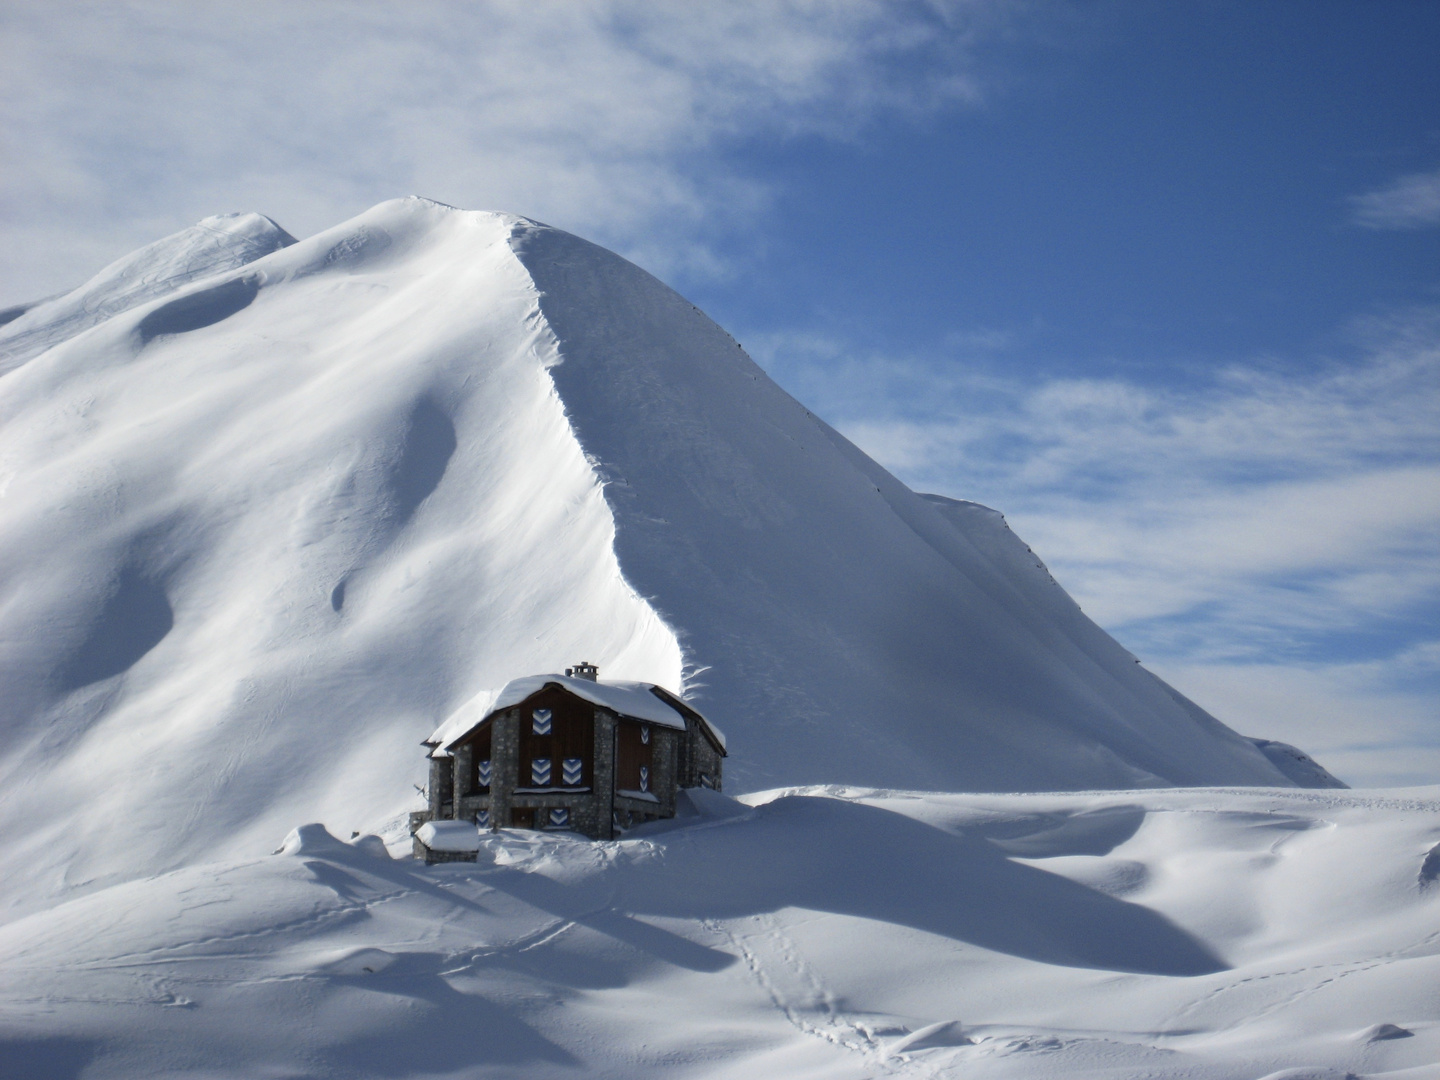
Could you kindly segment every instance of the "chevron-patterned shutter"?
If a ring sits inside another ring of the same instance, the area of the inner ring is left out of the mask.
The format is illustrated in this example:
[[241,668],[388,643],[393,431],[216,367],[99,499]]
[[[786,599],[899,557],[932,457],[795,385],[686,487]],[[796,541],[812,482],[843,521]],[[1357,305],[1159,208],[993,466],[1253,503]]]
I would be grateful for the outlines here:
[[479,786],[488,788],[491,784],[493,771],[491,760],[487,759],[479,762],[477,768]]
[[640,730],[640,734],[641,744],[649,745],[651,732],[649,724],[642,724]]
[[562,763],[562,781],[565,786],[579,786],[583,778],[583,758],[565,758]]
[[650,770],[648,766],[641,766],[639,771],[640,775],[639,791],[645,792],[649,792]]
[[536,735],[550,735],[552,730],[552,709],[536,709],[532,711],[532,732]]
[[481,829],[488,829],[490,826],[490,815],[488,809],[483,809],[478,811],[475,819],[477,827]]
[[549,826],[555,828],[564,828],[569,826],[569,810],[565,808],[554,808],[549,811]]
[[551,758],[536,758],[532,760],[531,782],[535,786],[549,786],[551,782],[552,769]]

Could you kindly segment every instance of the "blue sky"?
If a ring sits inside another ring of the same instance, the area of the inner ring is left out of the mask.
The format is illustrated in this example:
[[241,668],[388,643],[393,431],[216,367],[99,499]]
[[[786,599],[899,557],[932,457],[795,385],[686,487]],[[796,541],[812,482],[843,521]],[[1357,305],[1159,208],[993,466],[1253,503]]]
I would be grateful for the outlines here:
[[[948,333],[1002,332],[1025,344],[1015,359],[1053,371],[1109,371],[1171,383],[1180,368],[1198,376],[1238,356],[1309,354],[1333,341],[1338,316],[1435,300],[1437,246],[1433,231],[1355,228],[1350,197],[1384,187],[1402,174],[1433,172],[1440,157],[1440,9],[1426,4],[1308,3],[1103,6],[1068,39],[1005,48],[1005,79],[977,108],[945,110],[914,124],[877,123],[856,142],[766,141],[740,149],[746,171],[779,180],[774,210],[784,229],[770,240],[761,265],[769,286],[757,296],[747,276],[734,291],[707,290],[747,321],[780,328],[807,311],[859,340],[903,348],[926,347]],[[850,215],[870,217],[883,228],[837,228]]]
[[809,2],[688,5],[612,1],[589,3],[92,4],[76,10],[33,2],[0,6],[0,306],[67,288],[116,256],[216,211],[259,209],[304,236],[400,193],[528,214],[617,248],[681,289],[734,333],[780,382],[913,486],[999,507],[1084,607],[1153,668],[1242,732],[1295,741],[1353,783],[1440,783],[1440,63],[1440,5],[1429,3],[1183,3]]

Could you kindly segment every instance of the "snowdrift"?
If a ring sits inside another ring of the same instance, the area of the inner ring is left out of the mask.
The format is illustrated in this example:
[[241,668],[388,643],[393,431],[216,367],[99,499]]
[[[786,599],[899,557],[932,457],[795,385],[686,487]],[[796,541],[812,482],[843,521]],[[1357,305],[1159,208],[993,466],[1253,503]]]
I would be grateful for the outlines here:
[[513,831],[484,839],[477,863],[434,866],[388,857],[375,836],[345,843],[317,824],[296,829],[278,855],[194,867],[101,890],[0,928],[0,1073],[11,1079],[296,1076],[358,1080],[398,1077],[851,1080],[876,1077],[1237,1080],[1366,1077],[1433,1080],[1440,1075],[1440,958],[1435,931],[1440,892],[1425,852],[1437,850],[1437,789],[1407,792],[1181,790],[1045,795],[949,795],[829,789],[782,790],[735,801],[704,791],[686,816],[612,843]]
[[367,831],[408,808],[424,769],[418,742],[464,701],[511,678],[591,659],[607,677],[682,687],[730,735],[729,787],[823,782],[987,791],[1294,783],[1259,749],[1162,683],[1084,616],[997,514],[976,505],[914,494],[777,387],[720,328],[673,291],[614,254],[534,222],[407,198],[298,243],[258,214],[209,220],[120,261],[75,292],[29,307],[0,329],[0,835],[10,904],[205,859],[267,850],[298,821],[327,820]]

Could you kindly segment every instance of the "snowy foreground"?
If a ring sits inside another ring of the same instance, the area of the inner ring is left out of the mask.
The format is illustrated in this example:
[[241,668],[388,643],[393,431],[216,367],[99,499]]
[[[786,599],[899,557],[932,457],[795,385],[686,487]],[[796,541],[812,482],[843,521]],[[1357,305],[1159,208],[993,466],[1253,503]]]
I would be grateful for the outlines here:
[[[272,857],[204,864],[100,890],[0,928],[0,1071],[5,1077],[1440,1077],[1440,789],[1359,792],[1240,789],[1143,790],[1105,793],[942,795],[820,788],[765,792],[740,802],[702,791],[686,815],[610,844],[559,835],[504,833],[486,840],[477,865],[424,866],[409,857],[392,858],[378,837],[336,841],[320,825],[303,826]],[[389,835],[391,853],[404,856],[403,829]]]

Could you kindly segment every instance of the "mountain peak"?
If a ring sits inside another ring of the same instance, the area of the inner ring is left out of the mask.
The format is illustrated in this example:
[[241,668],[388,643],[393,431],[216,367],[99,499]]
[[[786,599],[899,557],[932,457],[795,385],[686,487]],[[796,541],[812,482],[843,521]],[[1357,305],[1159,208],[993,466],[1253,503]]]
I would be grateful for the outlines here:
[[120,877],[203,858],[266,850],[298,820],[332,820],[372,829],[406,809],[425,768],[418,742],[478,690],[588,657],[616,678],[683,688],[731,737],[727,781],[739,788],[821,782],[892,788],[1031,790],[1202,784],[1293,784],[1259,749],[1165,686],[1082,613],[994,512],[915,494],[774,384],[724,330],[655,278],[602,247],[526,219],[405,198],[298,242],[260,214],[212,217],[112,264],[79,290],[34,308],[0,331],[0,346],[23,358],[0,382],[1,548],[10,589],[0,610],[0,638],[24,644],[0,654],[0,770],[16,782],[0,810],[0,844],[34,849],[10,887]]
[[209,216],[189,227],[146,246],[116,260],[78,288],[26,307],[22,314],[0,327],[0,374],[13,369],[55,345],[124,312],[195,281],[241,267],[297,242],[293,237],[270,218],[257,213],[232,213]]

